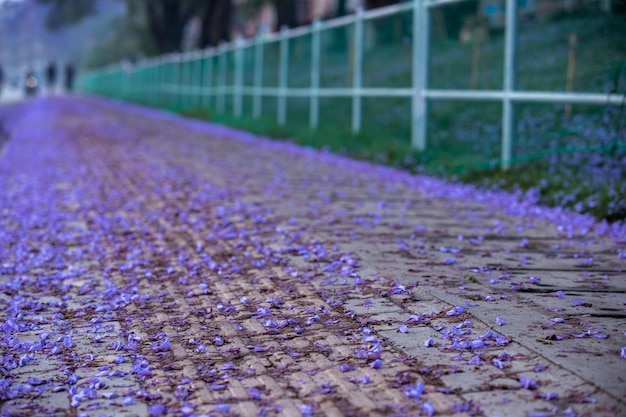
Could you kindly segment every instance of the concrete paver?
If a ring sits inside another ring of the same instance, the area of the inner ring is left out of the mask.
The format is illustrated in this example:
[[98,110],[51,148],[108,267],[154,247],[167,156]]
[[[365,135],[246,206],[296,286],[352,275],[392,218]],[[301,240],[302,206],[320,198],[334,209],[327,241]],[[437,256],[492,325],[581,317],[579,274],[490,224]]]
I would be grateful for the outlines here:
[[624,395],[626,360],[619,355],[625,343],[626,242],[624,229],[595,223],[586,217],[540,208],[506,195],[483,192],[341,158],[154,111],[91,98],[45,98],[21,106],[18,117],[4,122],[12,137],[0,162],[0,251],[0,284],[3,416],[49,412],[56,415],[351,415],[618,416],[626,414]]

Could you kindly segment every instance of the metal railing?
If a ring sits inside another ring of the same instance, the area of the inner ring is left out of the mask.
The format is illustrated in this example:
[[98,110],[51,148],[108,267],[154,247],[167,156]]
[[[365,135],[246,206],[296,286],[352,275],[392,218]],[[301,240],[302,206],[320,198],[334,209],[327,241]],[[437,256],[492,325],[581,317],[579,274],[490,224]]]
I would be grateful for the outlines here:
[[[308,98],[310,128],[317,128],[320,122],[320,98],[337,97],[351,99],[352,114],[351,121],[352,132],[359,133],[362,125],[362,99],[368,97],[402,97],[411,99],[411,145],[420,152],[427,148],[428,106],[430,101],[437,100],[493,101],[502,103],[501,168],[506,169],[511,165],[514,128],[514,107],[516,103],[564,103],[594,105],[623,104],[624,95],[614,94],[532,91],[516,90],[517,0],[506,0],[503,75],[502,89],[484,90],[430,89],[428,83],[429,77],[430,9],[465,0],[416,0],[368,11],[359,10],[354,14],[294,29],[283,28],[280,32],[260,35],[253,39],[240,39],[211,48],[183,53],[176,53],[142,60],[134,65],[120,63],[82,76],[79,85],[82,90],[133,100],[141,99],[157,105],[172,98],[195,97],[199,106],[214,106],[219,111],[225,111],[226,97],[232,97],[234,116],[241,116],[243,112],[243,96],[252,97],[253,118],[260,117],[263,112],[262,97],[273,97],[277,99],[277,123],[283,125],[287,122],[288,98]],[[369,20],[408,12],[412,13],[412,86],[401,88],[363,87],[364,23]],[[351,86],[346,88],[320,87],[321,53],[321,35],[323,31],[352,25],[354,43],[351,70]],[[290,41],[303,36],[311,36],[310,86],[297,88],[288,86]],[[270,43],[278,43],[278,83],[274,86],[264,86],[264,50]],[[253,79],[251,84],[245,84],[243,54],[248,47],[254,50]],[[226,56],[233,53],[234,68],[228,84],[228,66]]]

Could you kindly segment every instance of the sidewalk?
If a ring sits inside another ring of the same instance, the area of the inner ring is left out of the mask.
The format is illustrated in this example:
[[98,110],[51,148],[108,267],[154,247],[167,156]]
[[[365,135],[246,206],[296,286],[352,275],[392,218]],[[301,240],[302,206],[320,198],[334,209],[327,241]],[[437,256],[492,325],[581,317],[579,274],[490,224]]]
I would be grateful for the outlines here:
[[0,402],[0,415],[171,416],[235,415],[286,416],[621,416],[626,415],[626,231],[582,216],[538,207],[505,194],[489,193],[350,160],[147,109],[91,98],[50,97],[32,100],[4,125],[12,134],[0,163]]

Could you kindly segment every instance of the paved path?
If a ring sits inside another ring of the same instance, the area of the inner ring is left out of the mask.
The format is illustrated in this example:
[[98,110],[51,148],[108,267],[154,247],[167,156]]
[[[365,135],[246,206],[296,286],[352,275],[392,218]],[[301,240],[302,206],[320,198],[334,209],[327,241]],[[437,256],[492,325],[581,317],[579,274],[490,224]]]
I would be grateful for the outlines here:
[[487,416],[626,416],[626,309],[626,234],[623,229],[595,223],[588,218],[538,207],[507,195],[482,192],[316,152],[145,109],[88,98],[40,98],[16,108],[1,108],[0,118],[12,137],[0,162],[0,414],[23,416],[267,415],[390,416],[424,415]]

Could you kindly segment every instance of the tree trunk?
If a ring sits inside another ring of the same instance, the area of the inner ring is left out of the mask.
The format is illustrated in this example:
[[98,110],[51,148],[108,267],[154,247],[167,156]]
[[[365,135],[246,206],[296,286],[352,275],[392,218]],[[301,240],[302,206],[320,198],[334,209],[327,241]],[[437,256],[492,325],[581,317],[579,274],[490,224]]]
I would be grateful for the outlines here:
[[202,26],[202,30],[199,42],[199,47],[204,48],[208,46],[216,46],[223,41],[229,41],[231,37],[231,31],[233,11],[232,0],[213,0],[205,5],[201,14]]
[[372,9],[389,5],[394,4],[399,2],[399,0],[367,0],[366,3],[366,9]]
[[296,17],[296,9],[295,0],[274,0],[274,4],[276,12],[277,19],[276,26],[277,24],[276,30],[280,30],[281,27],[286,26],[290,28],[296,27],[299,24]]
[[145,3],[146,9],[146,14],[148,27],[158,50],[161,54],[173,52],[181,49],[181,47],[185,26],[191,14],[189,9],[184,9],[185,3],[174,0],[152,0]]

